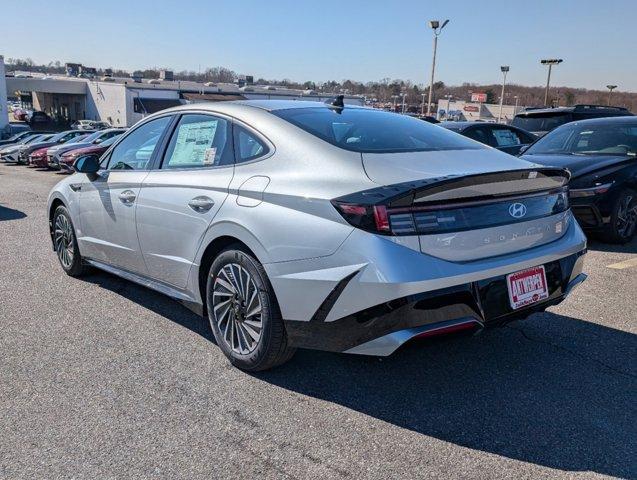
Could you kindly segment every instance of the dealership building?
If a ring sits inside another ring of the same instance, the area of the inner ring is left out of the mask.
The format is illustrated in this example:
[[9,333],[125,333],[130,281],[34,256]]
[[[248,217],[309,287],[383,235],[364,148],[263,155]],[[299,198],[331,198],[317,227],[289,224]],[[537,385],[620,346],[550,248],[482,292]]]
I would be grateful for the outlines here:
[[[81,72],[94,71],[78,64],[67,64],[67,75],[48,75],[23,72],[5,76],[4,63],[0,60],[0,131],[7,123],[7,96],[21,102],[25,107],[45,112],[53,118],[69,122],[82,119],[107,121],[115,127],[131,126],[145,116],[170,107],[190,103],[253,99],[273,99],[325,101],[335,95],[331,93],[322,93],[311,90],[297,90],[278,86],[252,85],[249,76],[236,84],[226,83],[207,83],[173,80],[171,72],[162,72],[162,79],[145,79],[134,75],[130,78],[118,78],[110,76],[97,77]],[[363,105],[363,97],[345,95],[345,103]],[[79,70],[81,76],[75,76]]]

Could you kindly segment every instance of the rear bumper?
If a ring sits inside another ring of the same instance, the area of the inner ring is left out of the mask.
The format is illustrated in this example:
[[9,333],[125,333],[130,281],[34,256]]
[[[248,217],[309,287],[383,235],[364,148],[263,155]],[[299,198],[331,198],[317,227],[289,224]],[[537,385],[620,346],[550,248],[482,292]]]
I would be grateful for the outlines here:
[[503,325],[513,320],[526,318],[533,313],[544,311],[547,307],[559,304],[572,290],[587,278],[582,272],[585,250],[545,264],[549,293],[549,298],[542,302],[519,310],[513,310],[509,305],[506,274],[442,289],[407,296],[377,305],[332,322],[312,320],[308,322],[285,321],[289,344],[299,347],[350,353],[384,356],[391,354],[404,343],[416,337],[427,336],[461,330],[479,330],[483,328]]

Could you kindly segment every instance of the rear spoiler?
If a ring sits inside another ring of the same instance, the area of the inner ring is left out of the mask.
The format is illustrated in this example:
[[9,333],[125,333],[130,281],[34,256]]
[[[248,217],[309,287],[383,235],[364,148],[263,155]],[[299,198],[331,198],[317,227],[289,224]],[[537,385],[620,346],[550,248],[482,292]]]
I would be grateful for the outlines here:
[[383,205],[389,208],[405,207],[415,205],[426,205],[447,204],[457,202],[491,200],[560,189],[567,185],[572,175],[567,169],[559,168],[543,167],[539,168],[484,173],[473,175],[453,175],[383,186],[351,194],[334,199],[340,203],[348,203],[360,205]]

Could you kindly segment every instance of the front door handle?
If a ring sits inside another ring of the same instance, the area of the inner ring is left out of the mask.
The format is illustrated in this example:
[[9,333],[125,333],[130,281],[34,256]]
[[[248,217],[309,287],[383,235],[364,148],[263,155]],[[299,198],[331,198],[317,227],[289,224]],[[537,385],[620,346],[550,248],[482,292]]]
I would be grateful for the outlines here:
[[211,209],[214,205],[214,201],[210,198],[205,196],[194,197],[188,204],[193,210],[198,213],[202,213],[206,212]]
[[131,204],[135,201],[136,197],[136,194],[131,190],[125,190],[119,194],[119,199],[125,204]]

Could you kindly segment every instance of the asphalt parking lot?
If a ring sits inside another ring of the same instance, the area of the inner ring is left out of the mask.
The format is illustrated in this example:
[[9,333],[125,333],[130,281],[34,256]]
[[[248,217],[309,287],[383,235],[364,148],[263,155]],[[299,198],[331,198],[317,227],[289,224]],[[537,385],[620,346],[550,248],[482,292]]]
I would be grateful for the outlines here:
[[193,478],[563,478],[607,476],[637,479],[637,240],[621,248],[592,242],[585,267],[590,278],[565,302],[547,312],[474,337],[458,337],[412,344],[385,360],[301,350],[289,364],[267,373],[251,375],[232,368],[212,341],[206,322],[166,297],[99,271],[78,281],[64,275],[49,244],[45,206],[49,189],[61,178],[60,174],[0,163],[0,478]]

